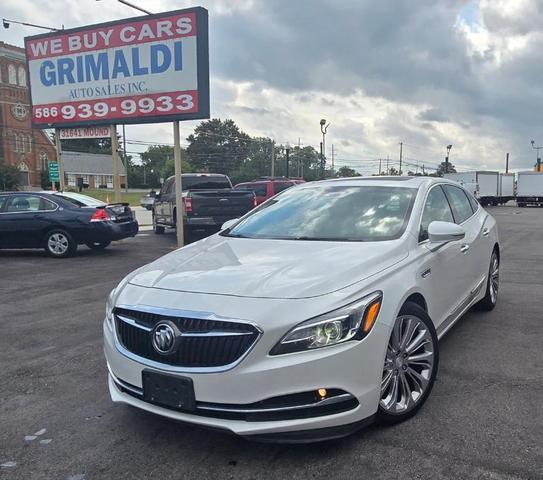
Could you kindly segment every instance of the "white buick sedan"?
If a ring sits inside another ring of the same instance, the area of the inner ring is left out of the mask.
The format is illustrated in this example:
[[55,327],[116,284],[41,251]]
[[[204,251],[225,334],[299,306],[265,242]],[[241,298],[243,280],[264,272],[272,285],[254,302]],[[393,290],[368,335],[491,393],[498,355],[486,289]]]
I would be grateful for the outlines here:
[[170,418],[232,432],[258,440],[301,442],[341,437],[375,420],[385,425],[400,422],[414,415],[429,397],[438,369],[439,339],[474,305],[487,311],[495,307],[498,291],[500,251],[495,220],[459,184],[433,177],[360,177],[303,184],[284,191],[242,218],[228,222],[220,233],[169,254],[127,276],[109,297],[104,325],[105,354],[109,371],[109,388],[112,399]]

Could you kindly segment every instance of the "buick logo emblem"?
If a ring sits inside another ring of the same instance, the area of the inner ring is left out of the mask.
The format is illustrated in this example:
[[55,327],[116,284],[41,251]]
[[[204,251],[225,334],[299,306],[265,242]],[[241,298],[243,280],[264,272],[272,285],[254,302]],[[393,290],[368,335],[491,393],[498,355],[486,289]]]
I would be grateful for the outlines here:
[[152,332],[152,345],[157,352],[161,354],[170,354],[176,349],[177,339],[179,332],[174,324],[170,322],[159,322],[154,328]]

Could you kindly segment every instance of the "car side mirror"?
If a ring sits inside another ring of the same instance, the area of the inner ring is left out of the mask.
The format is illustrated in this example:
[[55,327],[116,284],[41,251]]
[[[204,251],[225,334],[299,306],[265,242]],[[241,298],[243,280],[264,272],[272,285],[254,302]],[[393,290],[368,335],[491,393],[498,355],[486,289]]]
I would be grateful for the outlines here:
[[436,251],[448,243],[463,239],[465,236],[465,230],[460,226],[451,222],[434,221],[429,224],[428,230],[429,244],[428,248],[432,251]]
[[221,230],[225,230],[233,226],[239,219],[240,218],[236,218],[228,220],[222,224]]

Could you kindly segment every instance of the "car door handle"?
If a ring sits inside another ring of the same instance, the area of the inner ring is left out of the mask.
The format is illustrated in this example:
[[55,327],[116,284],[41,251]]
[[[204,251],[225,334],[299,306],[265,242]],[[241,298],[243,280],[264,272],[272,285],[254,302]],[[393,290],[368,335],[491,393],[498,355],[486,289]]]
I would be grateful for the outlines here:
[[460,251],[463,253],[465,253],[469,250],[470,246],[466,244],[464,244],[460,247]]
[[482,232],[482,234],[484,237],[488,237],[490,233],[490,230],[486,227],[485,227]]

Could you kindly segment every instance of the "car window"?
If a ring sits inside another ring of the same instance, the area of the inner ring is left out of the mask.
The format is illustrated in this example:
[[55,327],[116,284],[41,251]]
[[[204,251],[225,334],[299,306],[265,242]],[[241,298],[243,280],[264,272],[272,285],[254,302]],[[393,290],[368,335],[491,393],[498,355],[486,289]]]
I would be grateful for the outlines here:
[[292,182],[275,182],[274,185],[274,189],[275,193],[278,193],[289,188],[294,185]]
[[40,198],[35,196],[25,195],[17,195],[9,198],[6,205],[6,212],[19,212],[40,211]]
[[428,194],[424,207],[421,222],[419,234],[419,242],[428,239],[428,227],[431,222],[436,221],[454,222],[454,220],[449,203],[440,185],[432,188]]
[[462,223],[473,215],[473,211],[471,205],[465,192],[461,188],[450,185],[444,185],[444,188],[449,198],[452,207],[455,214],[455,219],[458,224]]
[[0,196],[0,212],[2,211],[8,197],[4,195],[5,196]]
[[39,209],[40,211],[44,211],[55,210],[56,208],[56,204],[49,200],[44,198],[40,198],[40,202]]
[[478,210],[479,206],[479,203],[475,197],[469,193],[467,193],[467,196],[470,203],[473,211],[474,213]]
[[380,186],[363,186],[325,184],[293,189],[289,189],[255,210],[224,235],[252,238],[267,238],[306,241],[310,240],[331,241],[383,241],[399,238],[405,230],[417,190],[412,188]]
[[235,187],[233,187],[237,190],[243,190],[252,191],[254,192],[256,196],[261,196],[265,197],[267,194],[267,184],[265,183],[248,183],[244,184],[240,184]]

